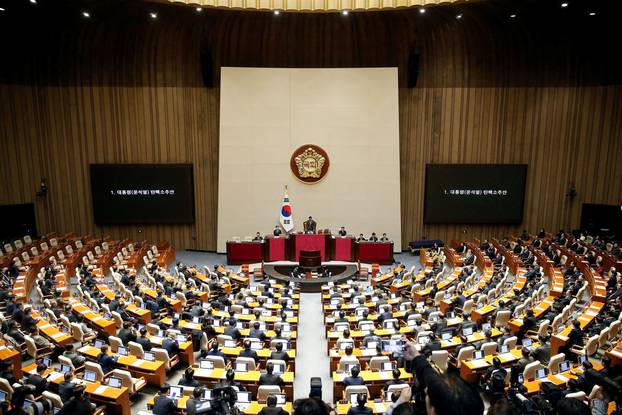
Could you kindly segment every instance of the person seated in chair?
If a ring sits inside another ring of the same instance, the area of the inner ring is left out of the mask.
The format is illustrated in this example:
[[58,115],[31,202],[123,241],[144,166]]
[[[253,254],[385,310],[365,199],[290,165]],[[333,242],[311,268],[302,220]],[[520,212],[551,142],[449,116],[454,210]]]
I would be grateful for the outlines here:
[[253,241],[255,241],[259,242],[263,241],[263,237],[261,236],[260,232],[257,232],[254,238],[253,237]]
[[269,395],[267,398],[265,407],[261,409],[258,415],[288,415],[290,414],[281,407],[277,407],[277,398],[273,395]]
[[73,371],[69,371],[64,373],[63,377],[63,381],[60,382],[58,386],[58,393],[61,399],[64,403],[68,401],[75,395],[75,392],[78,385],[73,382],[74,376]]
[[281,342],[276,342],[274,348],[275,346],[275,351],[272,351],[270,355],[270,359],[277,360],[282,360],[286,362],[286,364],[289,360],[289,354],[285,351],[283,351],[283,343]]
[[384,385],[383,389],[385,394],[387,393],[389,386],[396,385],[400,385],[405,383],[404,379],[400,379],[401,373],[399,369],[395,368],[392,371],[392,379],[388,380]]
[[109,349],[108,345],[102,345],[100,351],[99,355],[97,357],[97,362],[101,367],[104,374],[111,372],[113,369],[118,357],[114,356],[108,356],[108,349]]
[[357,406],[351,405],[346,415],[371,415],[373,412],[372,408],[367,406],[367,396],[363,393],[359,393],[357,396]]
[[144,352],[145,351],[150,351],[152,347],[149,339],[147,336],[148,330],[144,327],[141,327],[139,334],[141,335],[136,338],[136,343],[140,344],[142,347]]
[[369,237],[368,241],[373,242],[378,242],[378,237],[377,237],[375,232],[372,232],[371,236]]
[[251,342],[249,339],[245,339],[243,343],[243,350],[240,351],[239,356],[239,357],[252,358],[255,362],[257,365],[259,358],[257,352],[251,348]]
[[388,238],[386,233],[383,233],[380,239],[378,240],[381,242],[388,242],[390,241],[389,238]]
[[350,386],[366,385],[365,384],[364,380],[360,375],[359,377],[360,371],[360,367],[357,365],[351,369],[351,376],[346,377],[343,382],[345,387]]
[[235,340],[239,340],[242,336],[240,331],[239,330],[236,326],[236,321],[233,317],[228,320],[228,327],[225,328],[223,334],[230,336],[231,338]]
[[265,341],[266,337],[265,331],[261,330],[261,325],[259,321],[254,321],[253,326],[249,331],[249,335],[248,337],[260,339],[260,340]]
[[177,412],[177,405],[175,401],[168,396],[170,388],[170,385],[165,385],[159,388],[158,395],[154,399],[152,411],[154,415],[168,415]]
[[359,237],[355,240],[358,242],[366,241],[368,240],[364,237],[363,233],[360,233]]
[[70,343],[65,346],[65,351],[63,352],[63,356],[71,360],[72,363],[75,368],[79,368],[85,364],[86,358],[80,354],[75,351],[74,348],[73,344]]
[[280,375],[273,373],[274,367],[273,363],[271,362],[266,365],[266,373],[262,374],[259,379],[259,385],[277,385],[281,387],[284,385],[284,382]]
[[179,381],[179,385],[187,387],[196,387],[200,386],[200,383],[195,379],[194,378],[194,370],[192,367],[188,367],[185,371],[183,376],[181,380]]
[[175,338],[175,334],[173,333],[169,333],[168,337],[163,340],[162,343],[162,348],[164,349],[168,352],[169,358],[173,358],[172,357],[179,352],[179,344],[177,340]]

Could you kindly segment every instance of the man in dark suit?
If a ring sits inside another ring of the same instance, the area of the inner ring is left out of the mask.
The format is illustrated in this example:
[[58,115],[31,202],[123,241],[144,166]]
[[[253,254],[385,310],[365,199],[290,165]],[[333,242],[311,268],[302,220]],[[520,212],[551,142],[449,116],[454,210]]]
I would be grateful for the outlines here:
[[347,415],[370,415],[373,413],[372,408],[366,406],[367,400],[367,396],[363,393],[359,393],[357,396],[357,406],[352,405],[348,410]]
[[263,330],[260,329],[261,326],[259,321],[254,321],[253,326],[249,331],[249,333],[248,337],[253,338],[257,338],[263,341],[267,338]]
[[339,233],[338,231],[339,236],[344,237],[347,235],[347,230],[346,232],[345,227],[342,226],[339,231]]
[[405,382],[404,380],[400,379],[400,377],[401,373],[399,369],[395,368],[392,372],[392,379],[387,381],[384,386],[384,392],[386,393],[389,387],[389,386],[396,385],[404,384]]
[[158,394],[154,399],[154,404],[152,409],[153,415],[168,415],[177,411],[177,405],[175,401],[168,396],[170,388],[168,385],[163,385],[165,386],[160,387]]
[[101,350],[100,354],[97,357],[97,362],[101,366],[102,370],[105,374],[113,370],[114,365],[116,362],[117,358],[107,354],[108,350],[108,345],[103,345],[100,350]]
[[283,360],[288,363],[289,357],[289,356],[287,352],[283,350],[283,344],[280,342],[276,342],[275,345],[275,351],[271,352],[270,359],[277,360]]
[[223,333],[226,335],[230,336],[231,338],[235,340],[239,340],[242,336],[240,332],[236,326],[236,322],[235,319],[231,318],[228,321],[229,326],[225,328]]
[[277,401],[275,395],[268,395],[266,402],[267,406],[261,409],[258,415],[288,415],[290,414],[281,407],[276,407]]
[[196,387],[200,386],[200,383],[195,379],[194,378],[194,370],[192,367],[188,367],[185,371],[183,376],[181,380],[179,381],[179,385],[187,387]]
[[274,366],[271,362],[266,365],[266,373],[261,375],[259,379],[259,385],[277,385],[281,387],[283,386],[284,382],[280,375],[274,374],[273,373]]
[[316,228],[317,224],[316,223],[313,219],[312,216],[309,216],[307,221],[303,222],[303,226],[305,233],[316,233]]
[[167,350],[170,359],[172,357],[179,352],[179,344],[177,340],[175,339],[175,335],[172,333],[170,333],[167,338],[164,339],[162,343],[162,348],[166,350]]
[[240,357],[250,358],[254,359],[255,363],[258,363],[258,356],[256,351],[251,349],[251,344],[250,340],[246,339],[243,343],[243,350],[240,351],[239,356]]
[[60,410],[57,414],[64,415],[92,415],[95,411],[95,407],[88,399],[84,394],[85,388],[84,386],[75,387],[74,396],[67,401]]
[[71,360],[72,363],[75,368],[79,368],[85,364],[86,358],[80,354],[75,351],[74,348],[73,344],[69,343],[65,346],[65,352],[64,350],[63,356]]
[[219,350],[219,346],[217,341],[213,341],[210,351],[206,354],[209,356],[218,356],[222,357],[226,365],[227,361],[227,358],[225,354],[221,351]]
[[48,385],[48,380],[44,377],[47,366],[44,364],[39,364],[36,369],[36,373],[29,376],[29,383],[35,387],[33,394],[35,398],[40,396],[47,389]]
[[124,345],[126,345],[131,341],[136,342],[137,338],[135,331],[130,322],[126,321],[125,321],[122,328],[119,330],[118,337],[120,338]]
[[136,343],[140,344],[142,347],[144,352],[145,351],[150,351],[152,346],[150,341],[148,337],[147,336],[147,330],[144,326],[140,331],[140,336],[136,338]]
[[276,225],[273,231],[273,235],[275,236],[279,236],[283,233],[282,232],[278,225]]
[[372,232],[372,233],[369,239],[370,242],[376,242],[378,241],[378,237],[377,237],[375,232]]
[[70,370],[69,372],[64,373],[63,381],[61,381],[58,387],[59,396],[64,403],[68,401],[75,395],[76,384],[72,382],[74,375]]
[[346,377],[344,380],[344,386],[346,387],[348,386],[365,385],[363,378],[359,376],[360,372],[360,369],[358,365],[354,366],[351,370],[351,376]]

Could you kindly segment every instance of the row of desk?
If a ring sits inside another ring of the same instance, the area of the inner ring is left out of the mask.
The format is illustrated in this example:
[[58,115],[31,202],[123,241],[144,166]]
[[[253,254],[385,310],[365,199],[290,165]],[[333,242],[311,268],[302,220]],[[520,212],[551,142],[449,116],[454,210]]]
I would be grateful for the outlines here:
[[357,261],[368,263],[393,264],[393,242],[356,242],[355,238],[351,236],[341,237],[328,234],[304,234],[300,233],[276,237],[268,236],[262,241],[239,242],[233,241],[227,241],[227,262],[232,265],[237,264],[282,261],[288,260],[298,262],[301,251],[320,251],[321,261]]

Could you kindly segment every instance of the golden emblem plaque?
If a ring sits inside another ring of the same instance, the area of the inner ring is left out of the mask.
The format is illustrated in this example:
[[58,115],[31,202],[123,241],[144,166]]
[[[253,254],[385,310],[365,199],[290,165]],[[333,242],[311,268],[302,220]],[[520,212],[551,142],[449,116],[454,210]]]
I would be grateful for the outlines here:
[[327,172],[329,167],[329,159],[327,154],[321,147],[311,144],[306,144],[295,150],[290,159],[290,167],[296,178],[305,183],[311,184],[319,181],[323,179]]

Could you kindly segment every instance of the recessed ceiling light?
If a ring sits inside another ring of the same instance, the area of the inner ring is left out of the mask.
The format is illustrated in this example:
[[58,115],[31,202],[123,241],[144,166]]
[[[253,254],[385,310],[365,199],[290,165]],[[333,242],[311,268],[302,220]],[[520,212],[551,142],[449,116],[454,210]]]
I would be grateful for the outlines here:
[[456,19],[461,19],[463,16],[463,14],[458,14],[457,16],[456,14]]
[[342,15],[346,16],[350,13],[349,12],[348,10],[344,10],[340,13],[342,13]]
[[420,8],[419,11],[420,14],[424,14],[426,13],[426,9],[424,8]]
[[91,17],[90,12],[86,11],[83,11],[82,14],[82,16],[86,18],[90,18]]
[[595,16],[596,14],[596,12],[589,12],[589,16]]
[[158,17],[157,13],[153,12],[149,12],[151,13],[149,14],[152,19],[156,19]]
[[278,10],[274,10],[274,15],[279,15],[280,13],[280,11]]
[[512,14],[511,13],[510,18],[516,18],[517,15],[516,14]]
[[6,11],[5,10],[5,8],[0,7],[0,12]]
[[37,0],[28,0],[31,2],[29,3],[36,4],[37,2]]
[[562,8],[565,8],[569,6],[569,3],[567,2],[562,2],[561,5]]
[[197,7],[195,10],[198,12],[202,12],[203,9],[201,7]]

